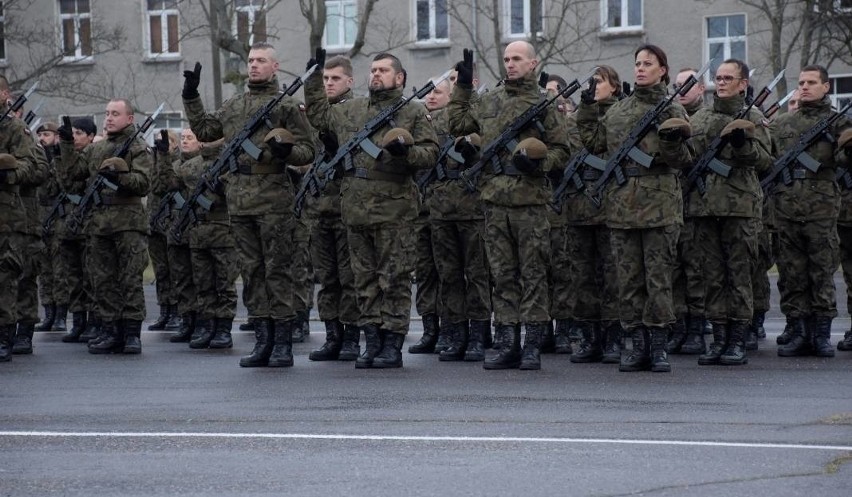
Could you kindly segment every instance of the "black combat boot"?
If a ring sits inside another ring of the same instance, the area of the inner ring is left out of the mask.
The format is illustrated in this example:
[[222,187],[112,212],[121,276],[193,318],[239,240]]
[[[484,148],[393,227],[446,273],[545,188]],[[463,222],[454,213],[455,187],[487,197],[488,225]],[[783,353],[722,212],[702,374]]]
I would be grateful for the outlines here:
[[785,345],[789,343],[795,334],[795,329],[797,325],[798,318],[789,316],[786,316],[786,322],[785,327],[781,334],[776,337],[776,345]]
[[616,364],[620,363],[621,352],[623,349],[623,332],[619,321],[608,321],[603,323],[604,331],[604,348],[601,362],[605,364]]
[[141,354],[142,349],[141,336],[142,320],[136,320],[124,319],[126,320],[121,320],[125,335],[124,344],[122,352],[125,354]]
[[18,323],[17,330],[13,342],[12,349],[12,353],[17,355],[32,354],[33,350],[32,340],[35,327],[35,323]]
[[295,364],[292,352],[292,343],[293,331],[300,326],[297,318],[292,320],[274,320],[274,344],[268,362],[268,367],[291,367]]
[[153,323],[149,325],[147,329],[150,331],[164,331],[165,327],[171,316],[171,308],[168,304],[164,304],[159,306],[159,314],[157,318]]
[[199,317],[195,318],[194,331],[189,342],[189,348],[194,349],[204,349],[208,348],[212,339],[215,334],[214,319]]
[[484,369],[492,370],[507,369],[516,369],[520,367],[521,361],[521,351],[520,324],[502,324],[497,324],[495,336],[494,353],[485,358],[483,365]]
[[215,333],[209,345],[209,349],[229,349],[233,347],[233,342],[231,332],[233,321],[233,317],[228,318],[215,318],[214,323]]
[[545,330],[540,348],[541,354],[550,354],[556,352],[556,344],[555,337],[554,324],[553,320],[548,320],[546,324]]
[[305,310],[296,312],[295,326],[292,327],[292,343],[302,343],[307,339],[309,332],[309,312]]
[[240,359],[240,367],[266,367],[273,347],[273,340],[271,326],[272,320],[263,318],[253,319],[256,343],[251,354]]
[[101,331],[100,340],[98,339],[88,345],[88,352],[92,354],[107,354],[120,353],[123,351],[125,343],[124,332],[124,328],[120,319],[115,321],[103,321],[101,324]]
[[191,311],[184,314],[180,319],[180,327],[175,335],[173,335],[168,339],[172,343],[183,343],[190,342],[195,334],[195,332],[197,325],[197,314],[195,311]]
[[426,314],[421,317],[424,331],[422,337],[416,344],[412,345],[407,349],[410,354],[431,354],[435,352],[435,348],[438,338],[439,320],[437,314]]
[[813,351],[813,333],[811,320],[807,317],[800,317],[795,323],[793,327],[793,335],[789,342],[785,345],[778,347],[777,351],[777,355],[781,357],[794,357],[811,355]]
[[709,349],[706,353],[699,356],[698,361],[698,365],[715,365],[720,364],[721,356],[725,353],[728,343],[730,331],[728,323],[713,322],[713,331],[714,341],[709,347]]
[[669,333],[667,328],[659,327],[649,327],[651,364],[650,370],[653,372],[671,372],[671,366],[667,358],[666,346]]
[[464,356],[464,361],[469,362],[482,362],[485,357],[485,352],[484,337],[490,334],[491,325],[490,320],[470,320],[470,331],[466,350]]
[[764,325],[766,313],[765,311],[754,311],[752,321],[751,327],[752,326],[755,334],[760,341],[766,338],[766,334]]
[[179,313],[178,306],[176,305],[169,305],[169,318],[164,326],[164,331],[179,331],[183,326],[182,322],[185,317],[186,312],[183,314]]
[[491,320],[487,319],[482,321],[488,324],[483,329],[483,349],[486,350],[493,348],[492,325]]
[[554,352],[557,354],[572,354],[573,351],[569,335],[569,330],[571,327],[571,320],[556,320],[555,324],[554,341]]
[[852,351],[852,328],[851,330],[846,331],[843,339],[838,342],[837,346],[837,350],[842,351]]
[[55,316],[52,328],[53,331],[59,331],[63,332],[67,331],[67,305],[59,304],[55,306]]
[[679,354],[684,355],[700,355],[706,353],[706,344],[704,336],[703,319],[696,316],[688,316],[686,319],[686,337],[679,350]]
[[361,369],[372,368],[375,356],[379,354],[383,347],[383,337],[377,325],[373,324],[369,324],[362,327],[365,338],[365,347],[363,353],[355,360],[355,368]]
[[254,331],[255,327],[254,328],[254,323],[252,319],[247,319],[247,321],[239,325],[239,330],[242,331]]
[[98,338],[101,333],[101,321],[95,312],[89,311],[86,326],[86,328],[83,333],[79,338],[78,342],[87,343]]
[[758,343],[758,337],[756,328],[751,323],[747,323],[744,339],[744,345],[747,351],[757,351],[759,346]]
[[401,368],[403,364],[401,352],[405,337],[403,334],[385,331],[381,331],[382,335],[382,349],[374,358],[372,362],[372,368]]
[[450,346],[452,342],[452,336],[453,328],[452,323],[450,323],[445,319],[441,319],[438,328],[438,336],[433,353],[439,354]]
[[632,349],[629,354],[624,354],[621,358],[619,365],[619,371],[626,372],[646,371],[651,369],[650,342],[650,338],[648,329],[641,325],[629,331],[632,338]]
[[529,322],[525,324],[525,334],[524,341],[519,368],[521,370],[541,370],[540,350],[541,343],[545,333],[546,326],[546,322]]
[[12,360],[12,347],[13,335],[15,331],[15,325],[0,325],[0,362],[8,362]]
[[72,313],[72,327],[70,331],[61,338],[62,342],[67,343],[75,343],[79,341],[87,326],[87,313],[84,311],[80,311]]
[[575,325],[579,330],[581,334],[581,338],[576,348],[574,348],[574,352],[570,357],[570,362],[575,363],[587,363],[600,362],[603,357],[603,343],[601,335],[600,321],[575,321]]
[[743,321],[729,321],[729,333],[727,346],[724,352],[720,357],[719,364],[726,365],[744,365],[748,363],[746,337],[749,332],[750,324]]
[[340,361],[355,361],[360,354],[360,346],[359,344],[361,331],[359,327],[353,324],[344,324],[343,340],[338,359]]
[[312,351],[309,355],[309,360],[314,361],[329,361],[338,360],[343,340],[343,325],[338,319],[325,321],[326,333],[326,341],[318,350]]
[[468,323],[467,321],[456,323],[450,323],[450,345],[440,353],[439,361],[462,361],[464,358],[469,336]]
[[666,345],[666,351],[670,354],[680,354],[681,348],[687,337],[687,327],[688,317],[684,316],[685,317],[678,318],[672,326],[670,336]]
[[44,320],[35,327],[35,331],[44,332],[52,330],[54,325],[56,310],[56,304],[49,304],[47,305],[43,305],[44,315]]
[[835,353],[834,349],[830,341],[831,325],[833,318],[829,316],[813,316],[813,352],[816,357],[834,357]]

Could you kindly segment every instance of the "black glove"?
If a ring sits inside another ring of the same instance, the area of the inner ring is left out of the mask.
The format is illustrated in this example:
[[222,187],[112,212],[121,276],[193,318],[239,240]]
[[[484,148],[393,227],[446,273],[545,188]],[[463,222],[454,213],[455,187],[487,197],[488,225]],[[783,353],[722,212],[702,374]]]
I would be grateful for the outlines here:
[[339,143],[337,135],[334,131],[328,130],[319,133],[319,138],[325,149],[325,153],[330,156],[336,154],[339,148]]
[[281,143],[275,140],[272,140],[268,142],[272,155],[278,159],[284,160],[289,156],[292,151],[293,147],[293,143]]
[[466,139],[461,139],[454,147],[455,151],[461,155],[464,159],[466,165],[472,165],[474,159],[478,152],[478,150],[476,146]]
[[202,66],[199,62],[195,62],[194,71],[186,70],[182,73],[185,79],[182,94],[183,99],[191,99],[199,97],[198,88],[200,81],[200,74]]
[[58,128],[57,132],[61,140],[67,142],[73,142],[73,132],[71,120],[69,116],[63,116],[62,125]]
[[625,97],[629,96],[632,94],[632,90],[630,84],[627,82],[623,82],[622,85],[622,95]]
[[306,65],[306,71],[310,69],[315,63],[318,67],[318,71],[321,73],[324,67],[326,58],[326,50],[320,47],[317,47],[314,57],[310,58]]
[[10,172],[14,172],[14,170],[0,170],[0,185],[4,185],[7,184],[7,180]]
[[585,104],[590,105],[595,103],[596,101],[595,97],[596,93],[597,80],[594,78],[589,79],[589,85],[587,89],[581,92],[581,101]]
[[731,131],[729,135],[729,140],[731,145],[735,148],[739,148],[743,147],[746,143],[746,132],[743,128],[738,128]]
[[409,150],[409,146],[405,145],[402,141],[394,140],[384,147],[386,151],[396,158],[403,158],[408,156]]
[[672,128],[668,129],[661,129],[658,131],[658,135],[661,140],[669,142],[679,142],[684,140],[684,134],[680,128]]
[[514,166],[520,171],[528,174],[534,172],[540,168],[541,164],[541,160],[535,159],[531,159],[527,156],[523,154],[515,154],[512,159]]
[[117,171],[109,169],[101,169],[98,171],[98,175],[102,176],[111,182],[117,185],[119,184],[119,178],[121,173]]
[[456,64],[455,69],[457,72],[456,84],[466,88],[472,87],[473,81],[473,51],[469,49],[463,49],[463,61]]
[[161,138],[154,141],[155,149],[158,154],[163,156],[167,156],[170,148],[170,144],[167,130],[163,129],[160,133]]

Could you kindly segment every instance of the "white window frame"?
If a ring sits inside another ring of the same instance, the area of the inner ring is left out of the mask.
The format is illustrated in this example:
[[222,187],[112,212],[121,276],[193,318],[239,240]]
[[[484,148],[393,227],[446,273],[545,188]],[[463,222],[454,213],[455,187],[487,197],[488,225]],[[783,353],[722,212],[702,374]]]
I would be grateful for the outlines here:
[[429,16],[428,20],[429,26],[429,38],[423,39],[418,39],[419,25],[420,20],[418,14],[417,3],[422,0],[412,0],[413,25],[412,30],[414,41],[418,44],[449,44],[450,24],[449,5],[452,0],[444,0],[447,10],[445,13],[447,20],[447,37],[443,38],[438,38],[436,34],[438,18],[436,0],[427,0],[429,5]]
[[[722,60],[716,61],[717,65],[722,63],[722,61],[732,58],[731,51],[731,42],[744,42],[744,55],[743,62],[748,63],[748,14],[741,12],[736,13],[709,15],[703,17],[703,35],[704,43],[703,45],[704,61],[709,60],[710,54],[710,45],[716,43],[723,43],[723,55]],[[744,20],[744,34],[739,36],[728,36],[717,38],[710,38],[708,24],[709,19],[721,17],[732,17],[734,16],[742,16]],[[715,72],[712,67],[704,76],[706,89],[715,89]]]
[[[325,0],[326,10],[326,18],[325,29],[323,35],[323,44],[326,49],[334,51],[346,50],[352,47],[354,43],[354,37],[351,42],[347,43],[346,36],[346,22],[353,22],[355,27],[354,36],[357,37],[358,21],[358,0]],[[338,38],[343,43],[333,44],[328,43],[328,32],[330,27],[329,18],[331,14],[330,4],[336,5],[337,12],[340,14],[333,14],[341,19],[336,27]],[[346,17],[345,12],[347,6],[352,6],[354,9],[354,18],[351,20]]]
[[[73,62],[92,61],[94,56],[94,25],[91,13],[93,0],[89,0],[89,12],[83,13],[76,12],[77,6],[79,0],[75,0],[75,13],[61,13],[61,7],[60,0],[56,0],[55,4],[59,15],[59,43],[60,49],[63,53],[62,62]],[[64,51],[65,47],[64,42],[65,38],[64,27],[64,21],[69,19],[74,20],[74,40],[75,46],[74,51],[74,55],[64,55]],[[82,44],[80,40],[80,21],[87,18],[89,22],[89,34],[90,38],[89,43],[92,47],[92,55],[84,55],[82,52]]]
[[844,74],[830,75],[829,79],[830,83],[830,89],[828,94],[833,106],[838,109],[840,108],[839,99],[852,99],[852,93],[838,93],[836,81],[838,79],[852,79],[852,73],[848,74]]
[[[254,44],[255,29],[254,28],[257,21],[257,14],[263,12],[266,16],[266,20],[268,24],[268,11],[266,11],[266,0],[248,0],[250,4],[242,6],[236,6],[233,18],[232,32],[235,37],[239,37],[238,14],[239,12],[246,14],[248,18],[248,39],[247,44],[250,46]],[[264,33],[265,38],[268,33]],[[265,27],[268,31],[268,25]]]
[[[621,13],[622,25],[618,26],[612,26],[608,25],[609,5],[610,0],[601,0],[600,5],[600,17],[601,31],[607,33],[637,32],[644,30],[644,17],[645,11],[644,4],[644,0],[621,0]],[[640,20],[638,25],[629,25],[629,1],[636,1],[640,2]]]
[[[181,58],[180,35],[180,15],[177,6],[177,0],[174,0],[174,7],[167,7],[165,3],[170,0],[164,0],[164,9],[148,9],[148,0],[143,0],[146,14],[145,19],[145,33],[146,55],[148,59],[156,60],[171,59],[177,59]],[[160,32],[162,52],[151,52],[152,43],[151,22],[152,17],[160,17]],[[174,40],[177,50],[176,52],[168,52],[172,40],[169,39],[169,31],[168,20],[169,16],[175,16],[177,20],[177,39]]]
[[842,6],[842,4],[841,0],[834,0],[834,4],[835,12],[842,14],[848,14],[852,13],[852,3],[846,7]]
[[[532,5],[531,0],[519,0],[523,2],[523,9],[524,33],[515,33],[511,32],[512,26],[512,0],[503,0],[503,34],[506,39],[526,39],[532,36],[531,29],[532,11],[531,13]],[[542,12],[541,21],[541,30],[535,36],[543,36],[545,25],[545,15],[546,9],[545,0],[540,0]]]

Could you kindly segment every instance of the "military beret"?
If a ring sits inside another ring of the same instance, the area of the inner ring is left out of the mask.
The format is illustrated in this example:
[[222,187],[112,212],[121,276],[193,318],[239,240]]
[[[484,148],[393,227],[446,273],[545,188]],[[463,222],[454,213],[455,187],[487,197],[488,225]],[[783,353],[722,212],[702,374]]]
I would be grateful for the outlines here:
[[738,129],[743,129],[745,132],[747,138],[754,138],[755,124],[750,121],[743,119],[736,119],[725,126],[722,130],[720,134],[721,137],[724,137],[730,134],[733,130]]
[[472,145],[477,148],[481,148],[481,137],[476,133],[471,133],[471,134],[464,136],[456,138],[454,143],[457,147],[461,140],[465,140]]
[[852,144],[852,127],[842,132],[838,140],[838,144],[840,148],[844,148]]
[[399,141],[405,145],[414,145],[414,141],[413,137],[410,132],[402,128],[394,128],[389,131],[385,133],[382,139],[382,148],[387,147],[391,143],[395,141]]
[[0,153],[0,170],[14,170],[18,168],[17,159],[13,155],[6,153]]
[[268,143],[273,140],[281,144],[294,144],[295,140],[294,136],[287,130],[283,128],[274,128],[267,133],[264,138],[264,142]]
[[46,132],[44,131],[56,133],[58,132],[58,124],[51,122],[45,122],[36,129],[36,133]]
[[100,166],[99,170],[107,170],[119,172],[129,172],[129,168],[125,160],[121,158],[117,157],[112,157],[103,161]]
[[527,138],[518,143],[518,144],[513,152],[513,156],[519,154],[524,155],[533,160],[546,158],[548,147],[540,140],[536,138]]
[[691,136],[692,130],[689,122],[684,119],[680,118],[671,118],[666,120],[660,125],[659,130],[663,131],[676,128],[680,129],[681,132],[684,137],[687,138]]

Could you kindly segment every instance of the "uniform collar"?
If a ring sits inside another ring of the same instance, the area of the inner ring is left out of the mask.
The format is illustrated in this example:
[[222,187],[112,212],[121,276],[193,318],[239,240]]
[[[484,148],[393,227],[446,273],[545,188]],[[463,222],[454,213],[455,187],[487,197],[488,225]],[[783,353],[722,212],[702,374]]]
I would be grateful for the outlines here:
[[534,71],[532,71],[522,78],[511,80],[504,80],[504,88],[509,95],[519,95],[534,92],[538,96],[538,79]]
[[370,91],[369,97],[371,105],[381,104],[397,100],[401,98],[403,92],[402,88],[394,88],[392,89]]
[[107,141],[116,141],[125,138],[129,138],[135,131],[135,127],[132,123],[127,126],[121,130],[116,132],[107,132]]
[[273,94],[278,92],[279,84],[277,76],[273,76],[271,80],[265,82],[259,83],[248,83],[247,87],[251,95],[258,95]]
[[661,82],[657,84],[648,86],[636,86],[632,95],[641,102],[655,104],[667,97],[667,89],[665,83]]
[[744,95],[740,93],[731,97],[726,98],[722,98],[715,94],[714,93],[713,109],[718,113],[729,115],[735,115],[743,109],[744,103]]
[[831,102],[829,97],[825,96],[821,100],[809,102],[800,102],[800,106],[798,111],[807,116],[814,116],[823,114],[827,111],[831,111]]
[[333,105],[343,102],[351,98],[353,94],[351,89],[347,89],[344,93],[335,97],[329,99],[329,103]]

